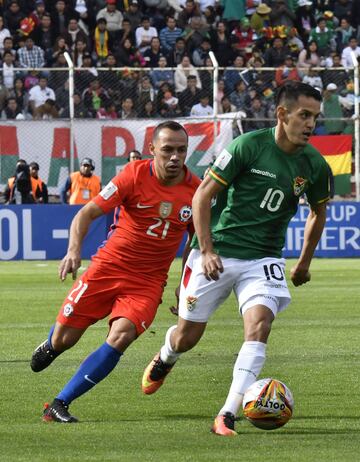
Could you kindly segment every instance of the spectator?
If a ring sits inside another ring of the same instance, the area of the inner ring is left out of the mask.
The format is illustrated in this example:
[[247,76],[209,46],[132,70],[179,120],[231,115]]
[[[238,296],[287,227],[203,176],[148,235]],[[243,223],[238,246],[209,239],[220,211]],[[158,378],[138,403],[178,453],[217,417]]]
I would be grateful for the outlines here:
[[[231,0],[223,0],[222,3],[223,8],[222,19],[227,22],[229,26],[229,30],[233,30],[233,29],[240,20],[245,17],[246,13],[245,7],[247,2],[241,1],[243,2],[238,2]],[[254,2],[251,3],[254,5]]]
[[99,119],[116,119],[119,117],[118,116],[114,102],[110,100],[105,103],[104,107],[99,108],[99,109],[96,114],[96,118]]
[[307,74],[302,78],[302,82],[312,86],[312,87],[317,88],[321,92],[323,87],[323,83],[321,77],[319,76],[319,72],[310,67]]
[[116,7],[116,0],[106,0],[106,7],[100,10],[96,17],[97,22],[101,18],[105,18],[107,22],[107,29],[113,40],[119,39],[120,32],[122,28],[123,14]]
[[13,55],[15,60],[15,64],[17,62],[16,57],[16,51],[14,48],[13,38],[11,37],[5,37],[3,43],[3,47],[2,56],[6,51],[10,51]]
[[208,32],[208,28],[206,24],[203,20],[201,16],[192,16],[188,25],[185,29],[183,34],[184,40],[185,38],[187,52],[190,54],[201,44],[204,37],[210,38]]
[[296,17],[295,26],[304,44],[308,44],[309,37],[312,29],[316,28],[315,12],[315,8],[313,8],[313,2],[310,0],[298,0],[298,7],[296,11]]
[[11,36],[10,33],[9,29],[7,29],[4,25],[4,21],[3,16],[0,16],[0,53],[3,53],[4,49],[4,39]]
[[24,83],[24,87],[27,92],[28,92],[35,86],[39,84],[39,77],[40,75],[38,71],[36,70],[32,70],[25,76]]
[[154,118],[158,117],[158,115],[156,110],[156,106],[154,102],[149,100],[150,101],[147,101],[138,115],[138,117],[143,118]]
[[132,43],[135,43],[135,32],[132,31],[130,21],[125,17],[124,16],[123,22],[122,29],[120,32],[120,36],[119,40],[115,42],[115,45],[113,42],[113,48],[114,54],[118,48],[123,45],[124,42],[128,37]]
[[246,127],[246,131],[251,131],[259,129],[268,128],[269,126],[269,117],[267,107],[260,97],[256,96],[251,101],[250,107],[247,113]]
[[186,0],[185,2],[185,6],[181,12],[179,13],[177,21],[178,27],[182,29],[183,30],[187,27],[190,21],[193,16],[200,16],[200,10],[198,4],[193,0]]
[[165,57],[161,56],[158,61],[157,66],[157,67],[161,69],[154,70],[150,72],[150,77],[155,90],[159,90],[159,89],[163,82],[167,82],[172,86],[174,86],[174,72],[171,70],[164,70],[167,66],[167,61]]
[[320,56],[324,57],[331,51],[329,50],[334,50],[336,46],[335,41],[334,35],[334,31],[326,26],[326,20],[323,16],[317,19],[317,27],[311,30],[309,41],[313,41],[314,40],[317,44],[318,48],[318,52]]
[[349,43],[350,38],[355,35],[355,30],[350,24],[348,19],[343,17],[340,21],[340,25],[336,30],[336,49],[337,53],[341,54],[343,50]]
[[[129,3],[129,7],[127,11],[124,16],[124,20],[126,19],[130,24],[130,28],[131,32],[135,33],[136,28],[140,26],[142,18],[142,14],[140,8],[139,10],[139,5],[138,0],[130,0]],[[123,22],[123,26],[124,28],[124,24]]]
[[5,86],[8,90],[12,90],[14,86],[14,82],[16,74],[14,70],[14,58],[13,54],[9,51],[6,51],[3,56],[2,72],[3,78],[3,82]]
[[71,205],[82,205],[91,201],[101,190],[101,185],[100,178],[92,173],[96,169],[93,160],[89,158],[84,158],[81,163],[79,171],[73,173],[68,177],[64,186],[60,192],[62,203],[68,203]]
[[59,112],[59,116],[61,117],[65,110],[69,108],[69,80],[67,79],[62,85],[61,87],[56,89],[55,91],[56,99],[56,105]]
[[206,90],[210,100],[210,104],[212,104],[213,92],[214,74],[214,70],[212,62],[209,56],[207,56],[204,63],[204,67],[206,67],[209,69],[200,70],[199,73],[202,89]]
[[45,102],[36,108],[35,109],[33,115],[34,120],[51,120],[59,117],[59,112],[53,99],[47,99]]
[[53,90],[47,86],[48,81],[46,76],[40,76],[38,85],[33,86],[29,93],[29,109],[30,113],[34,115],[35,109],[46,102],[49,98],[55,102],[55,94]]
[[229,97],[225,95],[221,98],[221,101],[218,107],[218,110],[219,114],[233,113],[237,111],[236,107],[230,101]]
[[270,25],[270,18],[269,14],[271,13],[272,9],[265,3],[260,3],[256,8],[250,19],[250,25],[257,35],[261,34],[263,29],[269,27]]
[[9,31],[11,36],[15,35],[20,27],[21,20],[25,18],[25,14],[21,10],[18,2],[14,0],[9,2],[6,10],[3,17],[5,26]]
[[162,49],[160,45],[160,41],[158,37],[152,37],[150,44],[150,48],[149,48],[144,52],[143,56],[146,62],[146,66],[149,67],[156,67],[161,56],[166,56],[164,49]]
[[180,93],[187,88],[187,79],[190,75],[196,77],[196,87],[201,89],[201,83],[200,78],[198,72],[195,67],[191,64],[189,56],[184,55],[181,62],[176,68],[174,77],[175,83],[175,89],[176,93]]
[[[335,17],[339,19],[345,18],[346,19],[348,23],[350,23],[352,18],[352,4],[357,2],[356,1],[346,0],[338,0],[333,2],[333,12]],[[354,33],[356,32],[355,30]]]
[[196,76],[192,75],[188,75],[187,80],[187,87],[183,91],[179,93],[179,97],[180,101],[179,100],[180,107],[182,111],[183,116],[189,116],[191,109],[194,105],[199,103],[200,99],[201,91],[197,86],[197,80]]
[[[82,119],[85,118],[92,117],[92,114],[89,114],[83,102],[79,93],[75,92],[73,96],[74,108],[74,118],[78,118]],[[70,118],[69,104],[64,110],[61,115],[62,118]]]
[[44,13],[41,18],[41,22],[34,32],[34,40],[37,46],[39,46],[44,52],[45,59],[47,66],[51,65],[52,61],[52,56],[53,52],[52,49],[54,42],[55,38],[54,34],[54,30],[51,24],[51,17],[49,13]]
[[210,29],[211,48],[214,53],[220,67],[221,66],[229,66],[232,61],[232,52],[230,46],[230,35],[228,31],[227,27],[224,21],[220,20],[217,24],[215,29]]
[[267,49],[264,55],[265,65],[267,67],[279,67],[283,63],[286,56],[290,54],[290,50],[284,43],[283,39],[279,37],[275,37],[272,42],[271,47]]
[[142,154],[137,150],[133,150],[129,152],[128,157],[128,162],[134,162],[142,159]]
[[130,97],[125,97],[121,105],[121,109],[119,114],[119,118],[122,119],[133,119],[137,117],[137,113],[134,108],[134,102],[132,98]]
[[55,2],[55,7],[51,14],[51,20],[54,30],[54,34],[56,37],[61,35],[65,36],[68,31],[68,27],[70,18],[70,15],[66,7],[66,4],[64,0],[59,0]]
[[322,77],[323,83],[325,88],[334,81],[335,75],[338,89],[339,93],[340,92],[344,91],[349,80],[349,75],[344,69],[340,70],[340,69],[333,70],[330,68],[338,68],[342,67],[341,62],[341,57],[336,53],[332,58],[332,66],[327,69],[323,72]]
[[63,36],[58,36],[55,41],[55,43],[52,49],[52,61],[55,62],[56,62],[59,54],[63,54],[66,50],[68,52],[70,51],[68,46]]
[[231,103],[235,106],[237,111],[245,111],[249,108],[250,104],[250,99],[248,91],[246,86],[243,80],[239,80],[236,84],[235,86],[235,90],[230,94],[229,98]]
[[1,75],[0,82],[0,113],[5,108],[9,95],[9,91],[3,83],[2,81],[2,77]]
[[112,52],[112,42],[109,35],[107,28],[107,22],[105,18],[99,18],[97,21],[97,25],[95,29],[94,38],[94,53],[95,53],[98,65],[102,66],[105,62],[109,52]]
[[72,55],[73,60],[75,67],[82,67],[83,63],[83,59],[85,54],[89,54],[89,50],[87,48],[87,42],[81,39],[77,39],[75,43],[74,49]]
[[251,53],[253,46],[254,48],[256,36],[254,30],[250,26],[250,22],[248,18],[244,16],[238,23],[234,29],[231,34],[231,43],[233,44],[233,48],[240,54],[245,56],[247,55],[251,56]]
[[50,72],[49,81],[49,86],[54,89],[55,93],[61,88],[68,79],[68,68],[64,53],[58,53],[56,61],[52,65],[53,68],[63,68],[65,71],[58,70]]
[[45,63],[44,56],[44,51],[39,47],[35,45],[33,40],[30,36],[25,39],[25,45],[18,50],[19,62],[19,66],[23,68],[39,68],[44,67]]
[[234,61],[231,66],[235,68],[236,69],[226,69],[224,73],[224,79],[226,91],[229,95],[235,89],[235,85],[238,83],[241,78],[241,72],[246,69],[245,61],[243,56],[238,55],[234,60]]
[[44,0],[36,0],[35,3],[35,8],[31,13],[29,17],[33,20],[35,24],[35,28],[38,28],[41,24],[44,14],[46,14],[46,10]]
[[136,45],[142,55],[146,50],[150,48],[151,39],[158,36],[158,33],[155,27],[150,26],[150,18],[147,16],[142,16],[141,26],[137,27],[135,31]]
[[85,106],[89,114],[91,114],[94,119],[97,112],[100,108],[104,108],[106,103],[109,101],[109,97],[106,91],[101,87],[99,79],[100,78],[94,77],[91,81],[88,88],[84,90],[82,97]]
[[339,95],[337,94],[338,88],[335,83],[329,83],[326,88],[323,95],[322,111],[324,118],[324,125],[327,135],[335,135],[343,133],[345,126],[345,122],[341,120],[326,120],[329,119],[340,119],[344,117],[343,110],[340,103],[339,99]]
[[269,15],[271,24],[273,27],[278,26],[294,27],[294,23],[296,19],[295,13],[290,9],[285,0],[275,0],[272,4],[272,8]]
[[182,111],[179,105],[179,99],[175,96],[173,94],[172,90],[169,90],[164,92],[162,100],[160,104],[160,113],[161,117],[171,119],[171,118],[175,118],[181,116]]
[[10,120],[19,119],[23,118],[24,114],[18,106],[16,99],[13,97],[9,97],[7,100],[6,106],[3,110],[1,114],[1,119],[4,120]]
[[142,112],[146,103],[149,101],[155,102],[156,93],[154,89],[151,84],[150,78],[147,74],[141,78],[141,80],[140,84],[137,90],[137,96],[136,100],[137,104],[137,112]]
[[352,52],[354,52],[356,57],[360,57],[360,48],[358,45],[358,39],[355,37],[351,37],[349,40],[348,46],[343,49],[341,57],[341,63],[343,67],[347,69],[349,68],[353,68],[354,66],[352,58]]
[[90,83],[94,78],[98,78],[98,72],[94,65],[92,58],[90,53],[86,52],[83,56],[83,63],[80,70],[76,71],[75,76],[75,88],[82,93],[83,93],[85,89],[89,87]]
[[205,62],[211,48],[211,46],[210,39],[206,37],[203,37],[202,41],[199,47],[195,48],[192,55],[192,61],[195,66],[197,66],[201,67],[205,66]]
[[301,79],[299,75],[295,65],[294,64],[294,58],[290,55],[289,55],[285,57],[285,59],[283,65],[278,68],[275,73],[275,81],[278,87],[284,84],[285,82],[290,80],[301,81]]
[[304,49],[304,44],[300,37],[299,36],[297,29],[293,27],[288,30],[287,35],[287,44],[293,57],[297,58],[299,53]]
[[204,89],[199,96],[200,102],[194,105],[191,109],[190,113],[190,117],[197,117],[212,116],[213,114],[213,109],[209,104],[209,98],[208,94],[204,92]]
[[169,58],[169,65],[172,66],[176,66],[181,63],[183,57],[187,54],[185,41],[183,37],[178,37],[176,40],[174,50],[170,53]]
[[84,31],[79,27],[78,19],[76,17],[72,17],[69,19],[67,31],[64,35],[65,40],[70,50],[74,51],[76,42],[80,40],[84,42],[86,44],[88,44],[88,37]]
[[170,16],[167,19],[165,28],[161,29],[160,34],[160,39],[161,45],[168,54],[172,53],[175,48],[176,39],[180,37],[182,33],[182,29],[176,26],[176,21],[174,17]]
[[19,109],[22,113],[26,112],[28,103],[28,95],[24,87],[24,82],[22,78],[20,77],[16,77],[14,83],[14,88],[11,93],[11,96],[15,98]]
[[310,67],[319,67],[322,63],[321,58],[318,52],[318,49],[316,41],[310,41],[305,49],[300,52],[298,57],[297,66],[298,69],[301,77],[303,74],[304,76]]
[[128,66],[134,66],[136,59],[141,59],[143,66],[146,63],[143,57],[138,51],[134,45],[130,38],[126,38],[123,44],[118,48],[116,52],[116,56],[119,66],[123,67]]
[[48,204],[48,189],[46,184],[39,178],[38,173],[40,168],[38,162],[31,162],[29,165],[30,175],[31,177],[32,195],[35,203],[40,204]]

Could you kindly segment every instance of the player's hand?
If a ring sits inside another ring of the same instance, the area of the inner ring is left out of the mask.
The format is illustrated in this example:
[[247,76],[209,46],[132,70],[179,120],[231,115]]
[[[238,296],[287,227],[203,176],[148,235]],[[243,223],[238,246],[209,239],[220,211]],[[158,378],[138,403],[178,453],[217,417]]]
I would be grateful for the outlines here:
[[224,270],[220,256],[213,252],[209,252],[202,255],[202,266],[203,272],[207,280],[218,280],[220,275]]
[[61,262],[59,266],[58,275],[59,273],[59,278],[63,281],[65,280],[68,273],[72,273],[72,277],[75,281],[77,275],[77,271],[81,265],[81,258],[79,254],[77,253],[68,252]]
[[180,285],[175,289],[176,305],[170,306],[169,309],[172,314],[176,316],[178,316],[179,306],[179,299],[180,289]]
[[306,268],[296,267],[295,265],[290,271],[290,276],[293,283],[296,287],[306,283],[310,281],[311,279],[311,275],[308,269]]

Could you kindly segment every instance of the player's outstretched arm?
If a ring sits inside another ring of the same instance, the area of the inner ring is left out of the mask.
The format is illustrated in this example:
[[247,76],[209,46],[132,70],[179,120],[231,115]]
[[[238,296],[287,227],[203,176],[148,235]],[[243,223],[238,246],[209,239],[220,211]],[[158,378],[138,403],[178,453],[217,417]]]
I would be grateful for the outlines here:
[[215,280],[219,279],[219,272],[223,272],[223,266],[220,258],[214,251],[211,236],[210,226],[211,216],[211,201],[223,188],[207,175],[198,188],[193,198],[192,206],[193,210],[193,221],[199,244],[200,251],[202,255],[202,266],[205,277],[209,280]]
[[312,206],[305,225],[304,238],[301,254],[295,266],[290,270],[291,279],[294,285],[299,286],[311,280],[311,275],[309,269],[315,249],[319,241],[325,225],[326,217],[326,202]]
[[73,280],[74,278],[75,280],[77,271],[81,264],[81,247],[83,240],[87,233],[90,225],[93,221],[104,213],[100,207],[93,202],[90,202],[82,208],[79,211],[75,216],[71,224],[69,243],[67,253],[61,262],[58,269],[59,278],[63,281],[65,280],[68,273],[72,273]]

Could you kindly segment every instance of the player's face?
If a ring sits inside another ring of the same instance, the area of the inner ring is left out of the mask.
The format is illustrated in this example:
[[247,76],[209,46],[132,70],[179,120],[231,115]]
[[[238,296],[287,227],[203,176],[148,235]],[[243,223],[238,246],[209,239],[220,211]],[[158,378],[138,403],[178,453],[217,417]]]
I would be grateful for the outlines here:
[[298,99],[297,103],[292,106],[291,109],[284,109],[283,126],[288,142],[295,147],[302,147],[306,145],[316,125],[316,121],[320,113],[320,102],[311,97],[301,96]]
[[150,151],[154,158],[155,171],[159,179],[166,183],[175,181],[182,178],[183,174],[183,168],[187,154],[188,142],[186,134],[183,130],[176,131],[166,128],[160,131],[156,139],[150,145]]

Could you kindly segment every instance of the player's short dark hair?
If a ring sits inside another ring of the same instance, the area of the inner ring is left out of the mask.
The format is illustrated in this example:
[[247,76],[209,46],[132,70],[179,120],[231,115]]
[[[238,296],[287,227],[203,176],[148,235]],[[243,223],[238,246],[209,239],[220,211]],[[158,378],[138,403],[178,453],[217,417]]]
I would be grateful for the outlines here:
[[301,96],[312,98],[322,103],[322,97],[319,91],[313,87],[307,84],[301,82],[295,81],[290,81],[283,84],[279,89],[276,95],[275,103],[277,107],[281,105],[289,106],[297,102],[298,98]]
[[161,130],[166,129],[168,129],[174,131],[183,131],[186,135],[187,139],[189,137],[188,136],[187,132],[183,126],[177,122],[171,120],[160,123],[157,127],[156,127],[153,133],[152,139],[154,142],[157,138]]

